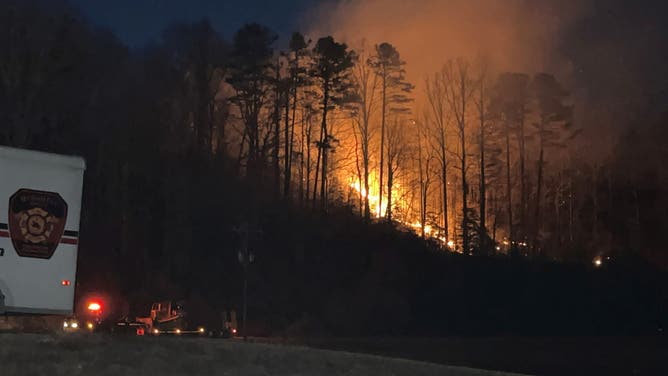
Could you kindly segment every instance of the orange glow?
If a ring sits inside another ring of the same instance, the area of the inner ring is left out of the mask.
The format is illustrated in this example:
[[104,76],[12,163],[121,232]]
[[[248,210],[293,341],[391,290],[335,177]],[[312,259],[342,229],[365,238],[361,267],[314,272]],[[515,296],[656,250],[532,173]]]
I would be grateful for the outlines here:
[[380,218],[386,216],[387,204],[385,196],[381,208],[380,204],[379,206],[380,197],[378,193],[379,191],[375,176],[370,176],[369,182],[370,188],[370,193],[367,193],[365,188],[362,186],[360,181],[356,178],[349,178],[350,186],[363,197],[368,199],[371,213],[375,218]]
[[[370,193],[368,194],[357,178],[353,177],[348,177],[349,186],[364,198],[368,198],[371,213],[374,218],[381,218],[386,215],[387,205],[387,197],[385,192],[383,197],[382,208],[379,204],[378,186],[375,173],[371,173],[369,179]],[[409,207],[410,203],[400,198],[407,195],[403,188],[399,183],[394,183],[392,191],[392,207],[405,209]],[[455,242],[439,234],[439,230],[428,224],[424,224],[424,236],[438,240],[444,245],[449,247],[454,250]],[[393,220],[413,229],[414,232],[419,234],[422,230],[422,222],[407,218],[401,218],[393,210]]]

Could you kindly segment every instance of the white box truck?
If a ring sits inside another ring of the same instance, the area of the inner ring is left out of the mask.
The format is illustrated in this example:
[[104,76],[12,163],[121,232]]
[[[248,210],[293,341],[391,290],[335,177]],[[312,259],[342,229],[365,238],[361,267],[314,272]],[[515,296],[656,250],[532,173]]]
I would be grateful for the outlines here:
[[81,158],[0,146],[0,313],[11,314],[45,314],[70,315],[73,311],[76,276],[79,229],[85,161]]

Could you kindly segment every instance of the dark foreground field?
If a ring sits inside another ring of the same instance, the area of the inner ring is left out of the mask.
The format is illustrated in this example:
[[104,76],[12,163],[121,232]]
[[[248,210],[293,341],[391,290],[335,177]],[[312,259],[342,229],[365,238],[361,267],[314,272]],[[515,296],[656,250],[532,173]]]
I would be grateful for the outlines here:
[[668,375],[668,338],[662,337],[576,337],[554,338],[451,338],[429,339],[326,339],[296,340],[252,338],[256,341],[299,344],[324,349],[341,350],[417,360],[443,364],[547,376],[566,375],[570,376],[583,375],[646,375],[651,376]]
[[511,374],[439,365],[407,360],[390,359],[374,356],[288,346],[281,346],[201,338],[112,337],[103,335],[80,336],[17,334],[0,334],[0,376],[68,376],[91,375],[100,376],[111,375],[136,376],[208,375],[253,376],[257,375],[304,376],[333,376],[337,375],[356,376],[378,375],[407,376],[502,376]]

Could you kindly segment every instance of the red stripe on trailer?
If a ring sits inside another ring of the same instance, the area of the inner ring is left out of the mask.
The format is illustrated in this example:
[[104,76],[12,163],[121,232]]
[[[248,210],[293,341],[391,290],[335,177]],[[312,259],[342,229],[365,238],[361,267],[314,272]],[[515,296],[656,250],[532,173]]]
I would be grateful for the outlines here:
[[78,239],[74,238],[62,238],[61,241],[61,243],[66,244],[70,244],[77,245],[78,243]]
[[[64,244],[68,244],[77,245],[78,243],[78,239],[76,238],[62,238],[60,242]],[[0,237],[10,237],[10,235],[8,231],[6,231],[0,230]]]

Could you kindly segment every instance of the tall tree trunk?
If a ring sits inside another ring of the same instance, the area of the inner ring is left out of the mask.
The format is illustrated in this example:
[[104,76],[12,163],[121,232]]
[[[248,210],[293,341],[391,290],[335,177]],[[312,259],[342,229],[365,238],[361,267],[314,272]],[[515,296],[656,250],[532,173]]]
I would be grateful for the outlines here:
[[[283,198],[289,198],[289,194],[291,175],[291,164],[290,164],[292,156],[290,150],[292,140],[290,138],[290,114],[291,94],[289,93],[293,90],[288,90],[290,91],[286,91],[286,101],[284,111],[285,122],[284,127],[284,141],[283,180]],[[292,124],[294,127],[294,117],[292,120]],[[293,118],[294,116],[294,110],[293,112]]]
[[208,103],[208,123],[209,127],[208,132],[209,132],[208,143],[208,154],[214,153],[213,141],[214,137],[213,138],[214,132],[215,107],[214,102],[215,98]]
[[506,158],[506,178],[507,210],[509,232],[508,236],[509,240],[509,245],[512,249],[514,236],[513,229],[512,202],[511,172],[510,171],[510,131],[508,121],[507,119],[505,124]]
[[312,192],[313,200],[313,208],[314,210],[316,205],[317,199],[318,181],[320,170],[320,165],[321,159],[323,152],[324,134],[324,130],[321,125],[319,143],[317,147],[318,150],[314,177],[313,194]]
[[198,63],[195,70],[195,87],[196,93],[194,115],[196,123],[195,123],[194,128],[196,135],[196,147],[198,154],[204,152],[206,147],[210,144],[206,134],[210,125],[208,117],[209,110],[208,87],[209,82],[206,76],[205,68]]
[[541,118],[541,122],[539,124],[539,155],[538,166],[537,183],[535,205],[534,221],[533,226],[532,252],[535,256],[537,250],[540,246],[538,240],[541,228],[540,214],[543,176],[544,154],[545,136],[544,131],[545,119]]
[[363,203],[364,209],[364,217],[366,221],[370,220],[371,216],[369,200],[370,189],[369,185],[370,163],[369,146],[370,148],[369,119],[369,112],[367,112],[367,106],[365,101],[362,119],[363,123],[360,126],[362,154],[363,172],[363,180],[360,180],[360,188],[364,188],[364,199]]
[[421,137],[419,128],[418,131],[418,168],[420,183],[420,220],[421,234],[422,238],[425,238],[425,227],[427,212],[427,197],[429,181],[429,158],[426,162],[423,162],[423,149]]
[[491,199],[492,206],[491,210],[494,216],[492,224],[492,244],[490,244],[490,248],[492,253],[496,253],[497,249],[496,250],[497,238],[498,218],[498,212],[496,196],[492,191],[491,195],[490,199]]
[[288,154],[289,154],[288,163],[286,183],[286,196],[290,197],[289,196],[290,190],[291,192],[292,167],[294,155],[294,140],[296,116],[296,108],[297,96],[296,91],[293,100],[294,100],[293,105],[292,118],[292,122],[290,132],[290,138]]
[[[456,213],[458,209],[458,201],[457,203],[458,197],[457,192],[454,192],[454,194],[450,194],[449,197],[450,202],[449,203],[449,212]],[[457,225],[456,219],[454,222],[451,222],[451,226],[452,232],[452,239],[456,239],[460,238],[461,234],[461,230]],[[453,241],[455,249],[459,250],[460,248],[459,244],[454,240]],[[454,217],[456,218],[456,214]]]
[[444,234],[446,241],[446,243],[450,241],[449,229],[448,208],[448,198],[447,175],[447,153],[444,133],[441,137],[443,137],[443,141],[440,146],[441,158],[441,172],[442,190],[443,218]]
[[310,192],[311,165],[311,133],[312,127],[311,120],[311,116],[309,115],[306,120],[306,144],[305,142],[306,148],[306,173],[305,186],[306,184],[305,190],[305,194],[306,200],[308,200]]
[[569,189],[568,193],[569,205],[569,244],[572,246],[574,239],[573,233],[574,221],[574,204],[573,189],[573,185],[572,176],[570,176],[569,179]]
[[278,197],[280,193],[280,160],[279,156],[280,144],[280,122],[281,118],[280,111],[280,103],[281,95],[279,86],[280,74],[279,64],[277,60],[276,65],[276,98],[274,118],[275,126],[273,141],[274,145],[273,152],[273,160],[274,184],[273,188],[275,197]]
[[462,156],[461,162],[462,174],[462,226],[463,248],[464,253],[469,252],[469,243],[468,220],[468,212],[467,197],[468,189],[466,177],[466,153],[464,133],[464,129],[462,127],[462,136],[461,140]]
[[[369,189],[370,189],[369,184],[369,150],[368,137],[369,136],[365,135],[366,141],[365,139],[366,146],[364,146],[363,155],[364,182],[365,195],[364,200],[364,215],[365,219],[369,220],[370,218]],[[368,122],[367,124],[367,130],[368,128]],[[368,133],[368,131],[364,133]]]
[[379,200],[377,217],[382,216],[383,186],[384,157],[384,152],[385,132],[386,110],[386,102],[387,100],[386,95],[387,81],[386,83],[387,74],[383,66],[382,76],[382,80],[381,117],[381,135],[380,152],[379,175]]
[[[289,144],[288,141],[288,131],[285,132],[286,141],[285,154],[286,152],[284,167],[284,196],[289,199],[292,180],[292,167],[294,152],[294,135],[296,120],[296,112],[298,99],[299,79],[299,52],[295,51],[293,70],[291,78],[292,106],[292,113],[289,138]],[[286,118],[288,115],[286,108]],[[300,186],[301,184],[301,175],[300,177]],[[302,162],[303,160],[303,153],[302,155]]]
[[462,102],[460,123],[461,133],[461,153],[462,151],[461,164],[462,190],[462,226],[463,248],[463,253],[468,253],[470,250],[469,243],[468,220],[468,210],[467,197],[468,191],[466,169],[466,149],[465,134],[466,94],[466,90],[464,78],[462,76],[461,81],[460,93]]
[[425,238],[425,228],[427,216],[428,192],[428,184],[430,183],[426,179],[421,185],[421,218],[420,222],[421,228],[421,234],[422,238]]
[[426,212],[426,207],[425,202],[426,198],[424,193],[425,189],[425,183],[421,181],[420,188],[420,221],[421,237],[425,239],[425,232]]
[[[525,147],[524,124],[524,116],[522,113],[519,124],[519,136],[518,136],[520,175],[520,219],[519,232],[523,238],[526,234],[526,204],[527,198],[525,164]],[[522,106],[522,111],[525,111]]]
[[[305,141],[304,128],[304,121],[303,116],[301,120],[300,137],[300,150],[299,154],[300,158],[299,163],[299,203],[301,208],[303,206],[304,198],[304,182],[305,178],[304,174],[305,170],[305,164],[304,157],[305,149],[304,145]],[[294,132],[294,126],[293,129]]]
[[359,144],[359,140],[357,138],[357,134],[354,128],[354,123],[352,131],[355,139],[355,164],[357,176],[357,181],[359,185],[358,193],[359,205],[360,217],[364,217],[364,198],[362,182],[363,182],[363,178],[362,174],[363,167],[360,166]]
[[[297,72],[299,68],[299,54],[295,52],[294,71],[292,78],[292,114],[289,139],[291,139],[285,149],[286,156],[285,159],[285,172],[284,193],[285,197],[289,197],[291,185],[294,142],[294,132],[296,120],[296,113],[298,98],[298,81]],[[287,129],[285,135],[287,141],[288,135]],[[287,109],[286,111],[286,118],[287,116]]]
[[480,155],[479,166],[480,179],[479,182],[479,217],[480,215],[479,238],[481,252],[487,252],[486,208],[486,188],[485,165],[485,128],[484,85],[481,80],[480,95],[480,105],[479,109],[480,117],[479,157]]
[[540,245],[538,244],[541,227],[540,214],[541,201],[542,189],[543,171],[544,157],[544,152],[542,136],[542,127],[541,130],[541,135],[539,156],[538,167],[537,182],[535,206],[534,223],[534,232],[532,248],[534,255],[539,248],[540,250]]
[[[425,228],[427,219],[428,209],[428,190],[430,181],[428,176],[425,176],[425,179],[422,184],[421,189],[422,189],[421,194],[421,218],[420,222],[421,226],[421,236],[425,239]],[[426,167],[427,169],[429,164],[428,162]],[[425,174],[428,174],[428,171],[425,171]]]
[[388,196],[386,214],[387,221],[391,223],[392,217],[392,189],[393,183],[394,173],[392,169],[392,162],[388,155],[388,176],[387,178]]
[[[237,172],[238,174],[241,170],[243,153],[244,149],[244,146],[246,142],[247,136],[247,129],[244,127],[241,140],[239,146],[239,150],[237,160]],[[246,174],[248,174],[248,170],[246,170]]]
[[329,86],[325,85],[324,89],[323,102],[322,124],[321,127],[323,132],[322,157],[322,174],[320,190],[321,190],[321,209],[326,212],[327,208],[327,176],[329,140],[329,137],[327,129],[327,119],[329,99]]

